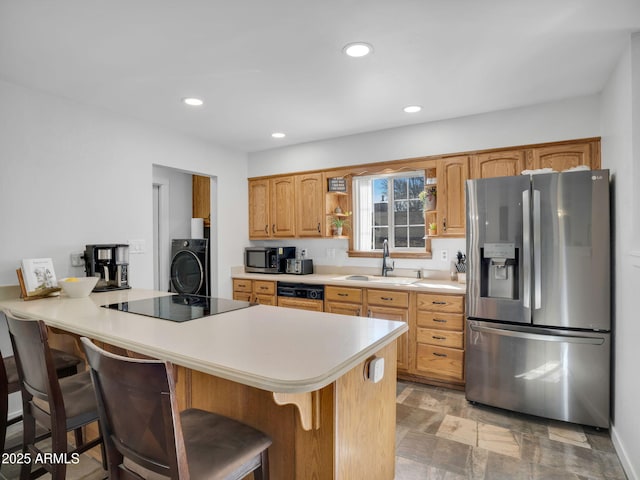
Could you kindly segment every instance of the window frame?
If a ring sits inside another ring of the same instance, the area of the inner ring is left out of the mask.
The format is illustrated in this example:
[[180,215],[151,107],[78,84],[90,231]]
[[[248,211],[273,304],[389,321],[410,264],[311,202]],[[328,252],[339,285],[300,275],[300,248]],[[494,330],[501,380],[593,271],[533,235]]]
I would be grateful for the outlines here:
[[[351,248],[348,256],[357,257],[379,256],[382,248],[361,249],[362,242],[370,242],[374,227],[373,221],[364,226],[363,215],[369,217],[374,214],[373,181],[380,179],[389,179],[390,181],[387,192],[389,196],[387,202],[389,206],[398,200],[394,196],[393,180],[399,178],[422,177],[426,186],[427,173],[425,169],[418,168],[380,173],[352,177],[352,198],[354,215]],[[390,233],[388,237],[394,257],[417,258],[431,258],[430,242],[426,235],[426,220],[423,215],[422,222],[425,244],[420,247],[396,247],[394,211],[392,207],[388,212],[388,222],[387,227]],[[407,209],[407,229],[411,228],[409,209]],[[367,181],[369,185],[358,185]],[[406,243],[410,243],[408,238]]]

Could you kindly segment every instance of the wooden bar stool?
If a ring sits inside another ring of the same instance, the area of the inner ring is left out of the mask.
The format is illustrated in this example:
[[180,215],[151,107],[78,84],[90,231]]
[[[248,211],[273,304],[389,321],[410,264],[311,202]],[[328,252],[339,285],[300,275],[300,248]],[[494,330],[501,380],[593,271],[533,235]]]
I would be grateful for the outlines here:
[[250,426],[217,414],[196,409],[178,412],[173,369],[169,362],[122,357],[101,349],[83,336],[83,344],[97,395],[110,479],[137,480],[163,475],[174,480],[240,479],[252,472],[256,480],[269,480],[267,448],[273,443],[269,437]]
[[[46,326],[42,321],[21,319],[5,312],[9,329],[22,394],[23,412],[23,452],[34,458],[44,453],[36,445],[36,422],[50,430],[53,460],[82,453],[102,443],[101,436],[86,443],[82,438],[82,427],[99,419],[92,382],[88,371],[58,379],[51,349],[49,346]],[[35,478],[49,471],[53,480],[63,480],[66,475],[66,465],[64,461],[56,460],[32,472],[29,462],[22,465],[20,476],[21,480]],[[72,431],[75,435],[76,444],[73,450],[68,450],[67,433]]]
[[[8,417],[8,397],[10,394],[20,392],[20,382],[14,356],[10,356],[3,359],[0,351],[0,452],[4,452],[5,446],[7,427],[22,421],[22,414],[9,420]],[[75,355],[55,349],[51,349],[55,369],[59,378],[63,378],[78,373],[78,367],[83,363],[83,359]],[[5,313],[0,311],[0,321],[6,321]]]

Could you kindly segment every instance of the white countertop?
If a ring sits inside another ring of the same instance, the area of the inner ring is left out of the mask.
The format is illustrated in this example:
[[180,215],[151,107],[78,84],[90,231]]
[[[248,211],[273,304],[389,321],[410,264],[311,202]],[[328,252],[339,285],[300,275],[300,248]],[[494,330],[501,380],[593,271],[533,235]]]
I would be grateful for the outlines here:
[[462,295],[466,294],[466,284],[447,280],[426,278],[420,279],[416,278],[391,275],[387,277],[376,275],[364,275],[369,280],[357,280],[347,278],[360,275],[356,274],[344,274],[334,273],[330,274],[322,273],[304,275],[248,273],[237,271],[233,271],[232,278],[302,283],[320,285],[329,285],[349,287],[403,290],[430,293],[445,293]]
[[137,289],[99,293],[93,293],[87,298],[74,299],[64,296],[28,301],[17,299],[0,299],[0,307],[26,317],[42,319],[48,325],[127,349],[169,361],[182,366],[269,391],[291,393],[314,391],[328,385],[404,333],[408,330],[406,323],[363,317],[356,317],[260,305],[180,323],[102,308],[101,305],[165,295],[169,293]]

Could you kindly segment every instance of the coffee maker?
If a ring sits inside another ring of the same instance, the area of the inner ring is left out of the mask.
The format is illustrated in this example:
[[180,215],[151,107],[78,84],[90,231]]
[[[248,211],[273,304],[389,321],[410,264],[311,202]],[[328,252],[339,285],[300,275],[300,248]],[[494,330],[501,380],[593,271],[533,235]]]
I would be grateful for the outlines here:
[[86,276],[96,276],[100,278],[93,291],[98,292],[131,288],[128,281],[129,245],[123,244],[100,244],[96,245],[87,245],[84,254]]

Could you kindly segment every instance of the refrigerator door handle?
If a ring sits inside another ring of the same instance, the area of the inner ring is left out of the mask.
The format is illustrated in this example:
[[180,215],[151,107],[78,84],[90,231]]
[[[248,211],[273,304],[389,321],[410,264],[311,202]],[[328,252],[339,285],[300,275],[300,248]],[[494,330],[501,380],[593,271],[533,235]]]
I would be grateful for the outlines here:
[[551,342],[559,342],[598,345],[602,345],[604,343],[605,339],[601,337],[588,337],[577,335],[549,335],[518,331],[508,330],[472,324],[469,324],[470,329],[475,332],[482,332],[501,336],[505,336],[530,340],[537,340]]
[[531,249],[530,220],[530,191],[525,189],[522,193],[523,237],[523,257],[522,261],[523,267],[523,306],[528,309],[531,308]]
[[542,306],[541,269],[541,222],[540,199],[540,191],[533,189],[533,255],[534,295],[534,309],[539,310]]

